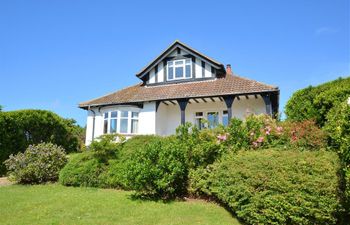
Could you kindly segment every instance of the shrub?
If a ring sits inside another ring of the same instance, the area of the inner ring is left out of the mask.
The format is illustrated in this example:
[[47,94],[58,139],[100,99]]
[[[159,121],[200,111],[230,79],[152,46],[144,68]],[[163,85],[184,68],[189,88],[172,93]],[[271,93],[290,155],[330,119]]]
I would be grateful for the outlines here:
[[304,121],[293,121],[295,122],[287,121],[282,123],[281,126],[285,130],[283,135],[288,141],[290,146],[299,148],[303,149],[314,150],[318,150],[327,146],[326,135],[324,131],[317,126],[313,120],[306,120]]
[[340,78],[336,80],[322,84],[318,86],[314,87],[309,87],[298,91],[294,93],[287,103],[285,108],[285,112],[287,116],[287,119],[295,121],[311,120],[315,120],[317,125],[322,126],[325,124],[327,115],[330,110],[335,106],[347,100],[348,96],[350,96],[350,77],[346,78]]
[[0,112],[0,175],[4,175],[6,171],[2,162],[6,160],[11,154],[15,154],[19,152],[23,152],[29,145],[38,144],[42,142],[49,142],[63,147],[67,153],[77,151],[82,144],[82,141],[79,136],[83,130],[78,126],[76,124],[74,120],[64,119],[60,117],[56,114],[45,110],[18,110],[20,111]]
[[178,195],[182,195],[186,190],[187,170],[186,160],[184,147],[177,141],[173,138],[162,138],[158,137],[158,138],[145,145],[144,148],[141,148],[132,153],[130,157],[125,163],[124,170],[126,181],[126,185],[137,192],[137,194],[151,196],[155,197],[170,198]]
[[323,128],[328,132],[330,140],[329,139],[330,146],[337,150],[340,155],[342,160],[348,165],[350,165],[350,106],[345,101],[332,109],[327,116],[327,121],[326,126]]
[[237,216],[249,224],[335,224],[337,221],[336,216],[340,206],[340,201],[338,195],[338,178],[337,174],[340,166],[338,158],[335,153],[322,151],[315,152],[303,151],[305,152],[291,151],[261,150],[263,151],[250,151],[246,152],[242,151],[235,155],[228,156],[220,162],[214,163],[206,180],[200,179],[193,185],[196,189],[196,183],[202,191],[207,194],[215,196],[237,214]]
[[69,186],[82,186],[97,187],[102,186],[100,176],[106,169],[106,165],[100,162],[98,159],[94,158],[92,152],[83,152],[85,153],[80,153],[72,155],[69,160],[65,167],[60,171],[59,176],[59,182],[64,185]]
[[11,155],[9,159],[4,162],[9,172],[10,178],[14,180],[19,183],[40,183],[52,181],[57,181],[59,172],[61,170],[67,161],[64,149],[63,148],[51,143],[41,143],[37,145],[30,145],[24,153],[19,153],[16,155]]
[[142,148],[147,144],[159,138],[158,136],[152,135],[137,135],[125,141],[122,148],[120,152],[120,158],[126,158],[130,156],[135,151],[138,149]]
[[187,165],[191,168],[204,167],[208,165],[213,163],[222,153],[226,151],[226,146],[220,144],[223,142],[226,137],[226,135],[222,127],[219,127],[215,129],[204,129],[200,131],[194,126],[190,123],[186,123],[186,124],[179,126],[176,131],[176,138],[179,143],[181,143],[186,153]]
[[108,165],[99,177],[99,179],[100,187],[109,188],[120,188],[125,190],[129,190],[130,188],[126,185],[125,172],[128,169],[122,161],[120,160],[112,159],[114,160],[109,160]]
[[[87,148],[87,150],[91,152],[95,158],[101,162],[106,163],[107,163],[109,159],[115,159],[123,145],[124,137],[114,134],[107,134],[101,136],[92,142]],[[117,137],[120,140],[116,141]]]

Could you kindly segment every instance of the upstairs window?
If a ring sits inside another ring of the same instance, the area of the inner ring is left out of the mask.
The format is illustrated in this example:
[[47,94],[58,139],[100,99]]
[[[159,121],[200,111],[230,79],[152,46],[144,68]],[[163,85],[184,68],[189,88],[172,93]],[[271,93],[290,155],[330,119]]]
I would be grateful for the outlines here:
[[182,60],[177,60],[169,61],[168,64],[168,80],[175,80],[184,79],[188,79],[192,77],[192,63],[191,59],[180,59]]

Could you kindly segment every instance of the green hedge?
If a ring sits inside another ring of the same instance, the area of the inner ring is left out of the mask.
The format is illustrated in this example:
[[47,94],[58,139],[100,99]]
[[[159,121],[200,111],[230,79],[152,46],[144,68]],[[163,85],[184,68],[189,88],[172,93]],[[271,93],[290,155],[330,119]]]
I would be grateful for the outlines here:
[[70,156],[70,158],[66,166],[60,171],[59,178],[59,182],[64,185],[69,186],[78,186],[97,187],[102,187],[100,175],[106,170],[105,164],[101,163],[98,159],[94,158],[91,152],[86,152],[84,153],[78,153]]
[[347,100],[350,95],[350,77],[342,78],[313,87],[311,86],[307,88],[300,90],[294,93],[287,103],[285,108],[285,112],[287,116],[287,119],[300,121],[304,120],[315,119],[318,125],[322,126],[325,124],[327,115],[330,110],[335,106]]
[[262,151],[242,151],[235,155],[228,156],[221,161],[216,163],[212,166],[192,174],[192,187],[199,189],[208,195],[216,197],[226,205],[240,218],[249,224],[336,224],[337,220],[337,214],[340,209],[340,205],[338,185],[339,181],[338,174],[340,168],[340,164],[336,153],[323,151],[313,152],[306,151],[302,152],[291,150],[293,151],[260,150]]
[[61,118],[57,114],[44,110],[18,110],[20,111],[0,112],[0,175],[4,175],[7,172],[3,163],[11,154],[16,154],[19,152],[24,152],[29,145],[36,144],[43,142],[49,142],[63,147],[67,153],[76,151],[80,148],[82,140],[80,138],[83,129],[76,125],[75,126],[75,121]]

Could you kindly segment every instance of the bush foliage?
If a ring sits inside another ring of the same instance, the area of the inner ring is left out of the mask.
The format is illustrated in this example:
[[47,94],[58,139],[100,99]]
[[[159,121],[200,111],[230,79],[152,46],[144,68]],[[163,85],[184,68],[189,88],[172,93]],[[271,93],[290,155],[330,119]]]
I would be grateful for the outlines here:
[[242,151],[235,155],[231,155],[216,163],[211,167],[196,173],[192,182],[192,188],[199,190],[209,195],[213,195],[223,202],[242,219],[249,224],[334,224],[337,222],[336,215],[339,209],[340,203],[338,196],[338,178],[337,174],[340,166],[336,153],[322,151],[316,152],[304,151],[306,152],[291,151],[261,150],[263,151]]
[[100,163],[98,159],[94,158],[90,152],[81,153],[75,154],[70,157],[69,161],[65,167],[60,171],[59,178],[59,182],[64,185],[69,186],[80,186],[97,187],[101,187],[101,181],[99,176],[104,172],[106,166],[102,163]]
[[293,120],[299,121],[308,120],[315,120],[318,125],[322,126],[325,124],[328,112],[335,106],[347,100],[350,95],[350,77],[346,78],[340,78],[336,80],[322,84],[318,86],[314,87],[311,86],[307,88],[298,91],[294,93],[287,103],[285,108],[285,112],[288,119]]
[[60,117],[56,114],[45,110],[18,110],[20,111],[0,112],[0,175],[4,175],[6,171],[2,162],[6,160],[11,154],[15,154],[19,152],[23,152],[29,145],[38,144],[42,142],[49,142],[63,147],[67,153],[77,151],[82,144],[82,140],[80,139],[83,129],[76,125],[74,120],[64,119]]
[[185,148],[172,138],[159,138],[147,144],[146,144],[144,148],[137,149],[126,162],[125,165],[126,185],[137,192],[142,195],[161,197],[169,198],[183,194],[186,192],[187,170]]
[[41,143],[37,145],[30,145],[24,153],[19,153],[16,155],[10,155],[9,159],[4,162],[7,168],[10,178],[17,182],[26,184],[31,183],[42,183],[52,181],[57,181],[59,172],[61,170],[67,161],[64,149],[58,146],[51,143]]

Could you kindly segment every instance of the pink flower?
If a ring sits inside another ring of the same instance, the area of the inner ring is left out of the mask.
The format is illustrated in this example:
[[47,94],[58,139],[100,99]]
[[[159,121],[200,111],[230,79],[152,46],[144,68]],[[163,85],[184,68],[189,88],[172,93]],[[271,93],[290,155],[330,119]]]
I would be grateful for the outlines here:
[[226,141],[227,139],[227,135],[225,134],[221,135],[221,134],[217,136],[218,140],[221,141]]
[[283,127],[278,126],[276,129],[278,133],[284,132],[283,131]]
[[264,141],[264,137],[259,137],[257,140],[258,143],[262,143]]
[[254,147],[257,147],[258,145],[258,143],[257,142],[253,142]]
[[271,131],[271,127],[269,126],[268,125],[265,129],[266,131],[264,132],[268,135],[269,135]]

